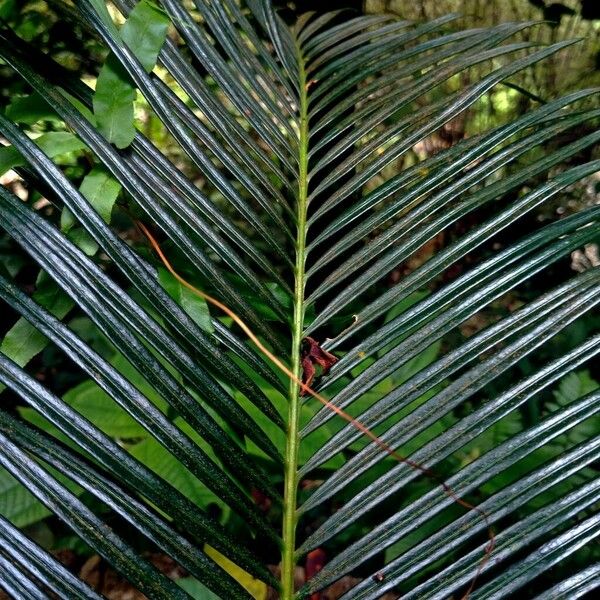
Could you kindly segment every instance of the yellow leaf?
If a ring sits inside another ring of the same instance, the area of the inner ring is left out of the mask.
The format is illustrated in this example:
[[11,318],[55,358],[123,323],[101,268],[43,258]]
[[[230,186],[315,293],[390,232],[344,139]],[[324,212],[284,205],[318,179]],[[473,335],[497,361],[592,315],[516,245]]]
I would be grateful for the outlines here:
[[267,585],[261,581],[255,578],[215,549],[205,543],[204,552],[216,562],[220,566],[243,586],[252,596],[256,600],[266,600],[267,596]]

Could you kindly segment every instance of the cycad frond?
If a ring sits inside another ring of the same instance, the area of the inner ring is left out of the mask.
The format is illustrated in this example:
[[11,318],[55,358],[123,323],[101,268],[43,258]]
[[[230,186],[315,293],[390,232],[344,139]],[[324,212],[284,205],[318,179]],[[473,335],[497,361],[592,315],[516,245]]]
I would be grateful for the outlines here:
[[[128,143],[114,143],[99,125],[101,79],[95,91],[7,28],[0,29],[0,55],[86,148],[86,155],[124,189],[116,211],[131,225],[138,220],[157,231],[181,273],[232,309],[295,374],[289,382],[238,329],[214,310],[203,328],[180,296],[171,296],[159,269],[137,237],[127,242],[65,173],[8,114],[0,114],[0,134],[23,156],[17,171],[66,215],[67,210],[102,251],[97,256],[7,189],[0,189],[0,226],[25,250],[130,367],[127,373],[92,347],[43,301],[32,299],[7,275],[0,274],[0,299],[67,356],[130,422],[249,529],[243,540],[133,452],[135,443],[107,432],[26,372],[8,351],[0,355],[0,380],[39,414],[37,421],[0,410],[0,465],[149,598],[186,598],[186,592],[158,571],[105,517],[116,515],[223,599],[252,597],[241,581],[206,549],[212,547],[254,577],[278,589],[282,599],[306,598],[349,573],[370,574],[342,597],[374,599],[391,590],[407,598],[445,598],[475,586],[472,598],[495,598],[515,592],[599,535],[598,520],[591,510],[598,497],[598,479],[588,467],[599,458],[598,439],[582,427],[598,415],[600,394],[587,392],[490,440],[485,436],[599,353],[600,337],[591,330],[550,357],[538,353],[600,302],[600,267],[546,285],[543,292],[469,336],[457,335],[457,328],[501,298],[545,273],[575,250],[598,239],[600,207],[591,205],[551,223],[518,229],[536,210],[600,170],[597,89],[583,90],[538,105],[517,118],[470,134],[438,152],[422,152],[421,146],[447,124],[458,119],[518,73],[575,43],[572,39],[542,46],[519,40],[519,33],[540,23],[507,23],[484,29],[457,31],[454,14],[426,23],[404,22],[387,15],[309,14],[287,25],[267,0],[181,1],[117,0],[114,4],[125,19],[144,6],[170,22],[171,34],[142,51],[113,22],[103,0],[76,0],[73,15],[110,53],[103,69],[116,69],[129,99],[137,93],[189,167],[188,171],[142,131],[132,131]],[[15,597],[44,597],[46,587],[62,598],[97,597],[5,519],[0,517],[0,583]],[[356,420],[341,424],[330,407],[315,408],[299,384],[311,359],[302,342],[306,336],[329,338],[318,348],[339,354],[314,387]],[[581,564],[562,582],[553,582],[539,599],[573,589],[578,597],[598,583],[598,568]],[[296,593],[293,569],[305,554],[324,545],[336,554]],[[448,242],[389,286],[381,281],[430,242],[451,231]],[[252,499],[252,491],[268,496],[276,508],[267,516]],[[365,443],[357,421],[377,434],[381,443]],[[549,450],[570,431],[580,431],[575,442]],[[391,460],[385,446],[410,455],[407,462]],[[299,491],[301,480],[319,479],[310,494]],[[494,551],[484,534],[489,525],[496,529]],[[266,566],[282,560],[279,582]],[[481,453],[460,455],[481,442]],[[478,224],[457,231],[470,217]]]

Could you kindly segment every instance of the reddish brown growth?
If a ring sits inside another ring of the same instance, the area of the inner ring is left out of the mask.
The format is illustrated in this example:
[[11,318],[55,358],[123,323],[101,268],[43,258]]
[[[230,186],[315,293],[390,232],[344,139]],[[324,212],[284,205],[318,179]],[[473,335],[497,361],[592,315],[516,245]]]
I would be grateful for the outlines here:
[[[326,561],[326,554],[322,549],[318,548],[306,554],[305,576],[307,582],[309,580],[313,577],[322,569]],[[321,594],[318,592],[311,594],[310,600],[320,600]]]
[[372,579],[377,582],[383,582],[385,578],[384,574],[380,572],[378,572],[374,575],[373,575]]
[[[317,341],[310,337],[306,337],[302,340],[301,361],[302,370],[303,372],[302,381],[305,385],[310,387],[316,374],[315,364],[320,367],[322,375],[327,373],[333,364],[337,362],[337,357],[323,349],[321,347]],[[304,388],[300,395],[305,395],[306,391]]]
[[268,512],[272,505],[272,500],[261,491],[255,488],[251,488],[251,496],[254,502],[260,510],[264,512]]

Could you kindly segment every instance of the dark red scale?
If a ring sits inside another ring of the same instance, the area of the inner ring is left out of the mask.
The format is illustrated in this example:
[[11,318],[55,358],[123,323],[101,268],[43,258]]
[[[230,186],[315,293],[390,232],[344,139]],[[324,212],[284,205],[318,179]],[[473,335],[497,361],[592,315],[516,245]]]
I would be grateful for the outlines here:
[[[321,348],[317,341],[310,337],[305,337],[302,341],[301,360],[302,372],[302,380],[305,385],[311,386],[316,374],[315,364],[321,367],[321,375],[327,374],[332,365],[336,363],[338,359],[332,354]],[[306,395],[303,389],[300,395]]]

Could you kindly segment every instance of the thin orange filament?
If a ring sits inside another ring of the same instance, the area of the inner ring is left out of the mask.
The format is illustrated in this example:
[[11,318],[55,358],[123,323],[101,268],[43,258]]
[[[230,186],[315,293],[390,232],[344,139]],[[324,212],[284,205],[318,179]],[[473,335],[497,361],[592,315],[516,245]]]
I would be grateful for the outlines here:
[[310,395],[330,410],[338,415],[371,440],[385,452],[399,462],[405,464],[437,482],[446,494],[455,502],[468,510],[472,510],[480,514],[484,521],[488,530],[489,541],[484,550],[484,556],[471,583],[461,600],[468,600],[478,578],[486,564],[489,560],[495,546],[495,535],[489,521],[488,513],[459,497],[457,493],[436,474],[427,467],[399,454],[365,425],[331,402],[307,385],[294,373],[275,355],[268,349],[236,313],[217,299],[195,287],[178,274],[164,254],[157,241],[143,223],[136,222],[169,272],[183,285],[199,297],[218,308],[230,317],[256,346],[277,368],[298,385],[306,393]]

